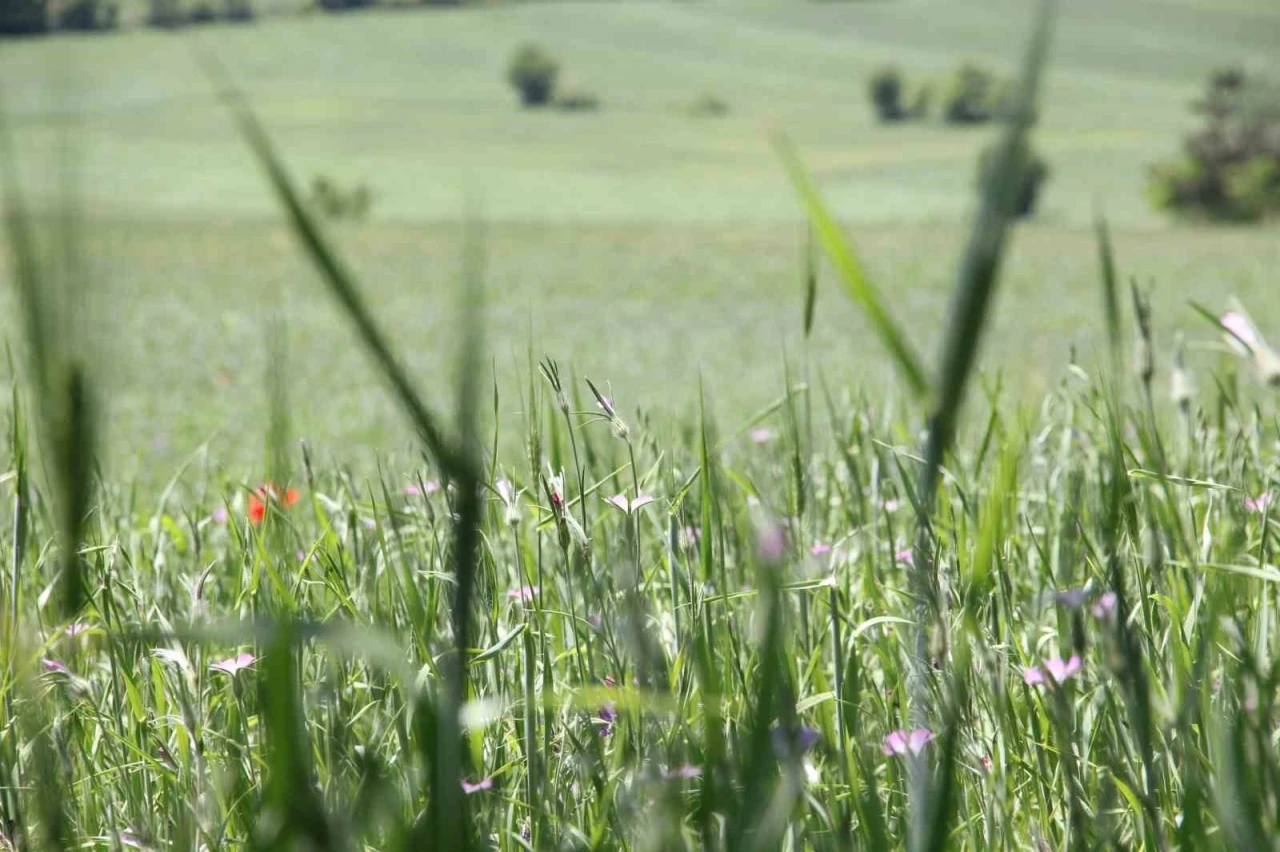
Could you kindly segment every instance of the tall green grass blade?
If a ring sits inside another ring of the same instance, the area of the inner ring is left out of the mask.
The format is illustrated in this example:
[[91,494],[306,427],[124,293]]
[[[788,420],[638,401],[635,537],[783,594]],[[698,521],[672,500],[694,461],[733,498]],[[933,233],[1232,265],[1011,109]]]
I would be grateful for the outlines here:
[[892,318],[879,292],[867,275],[855,250],[826,206],[791,142],[783,134],[775,134],[773,140],[775,149],[785,168],[807,214],[818,241],[835,267],[836,271],[848,294],[863,311],[880,341],[888,350],[912,393],[919,398],[927,393],[929,385],[918,358],[899,327]]
[[451,476],[471,475],[461,470],[458,452],[449,443],[436,418],[415,388],[405,367],[395,355],[367,305],[354,277],[324,234],[316,217],[304,201],[263,127],[242,94],[232,84],[225,70],[209,55],[201,54],[205,67],[236,122],[237,127],[263,170],[305,252],[391,386],[395,396],[436,461]]

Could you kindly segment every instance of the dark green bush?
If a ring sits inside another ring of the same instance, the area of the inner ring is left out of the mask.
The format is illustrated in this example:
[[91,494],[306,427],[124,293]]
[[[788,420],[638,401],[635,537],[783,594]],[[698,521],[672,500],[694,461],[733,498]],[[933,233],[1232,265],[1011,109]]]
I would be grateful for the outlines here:
[[872,76],[869,83],[869,96],[877,116],[882,122],[895,122],[906,118],[909,112],[903,106],[904,83],[902,75],[897,67],[887,66],[876,71]]
[[[1029,144],[1024,144],[1019,150],[1019,171],[1020,177],[1015,204],[1015,212],[1018,217],[1028,217],[1034,213],[1042,186],[1049,177],[1050,170],[1046,160]],[[990,170],[993,166],[997,143],[984,149],[979,159],[977,179],[979,187],[984,186]]]
[[368,217],[374,195],[367,185],[360,183],[349,189],[343,189],[326,175],[316,175],[312,181],[310,199],[311,206],[327,219],[361,221]]
[[82,31],[97,31],[114,29],[118,22],[118,7],[113,0],[73,0],[57,10],[57,25],[59,29]]
[[1237,69],[1224,69],[1211,75],[1204,98],[1193,105],[1193,111],[1203,116],[1204,124],[1185,139],[1183,156],[1151,167],[1148,193],[1155,206],[1224,221],[1255,221],[1280,215],[1280,88],[1268,81],[1251,78]]
[[0,35],[28,35],[46,32],[49,28],[49,18],[46,0],[0,0]]
[[999,87],[995,78],[988,70],[971,63],[966,63],[955,69],[948,80],[943,98],[942,108],[945,121],[956,124],[972,124],[988,122],[997,115],[996,99],[999,94]]
[[559,69],[559,64],[547,51],[535,44],[524,44],[516,50],[509,65],[507,75],[508,82],[519,92],[522,103],[526,106],[538,106],[548,103],[552,98]]

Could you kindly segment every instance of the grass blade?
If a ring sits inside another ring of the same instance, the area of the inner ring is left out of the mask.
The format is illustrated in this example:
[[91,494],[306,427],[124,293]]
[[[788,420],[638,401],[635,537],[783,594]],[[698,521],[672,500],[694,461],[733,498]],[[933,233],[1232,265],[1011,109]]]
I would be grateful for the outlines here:
[[875,333],[889,351],[913,394],[919,398],[928,392],[928,382],[918,357],[891,316],[878,291],[867,275],[852,245],[824,203],[813,181],[788,138],[779,133],[773,137],[774,146],[799,196],[820,244],[834,265],[846,291],[867,317]]

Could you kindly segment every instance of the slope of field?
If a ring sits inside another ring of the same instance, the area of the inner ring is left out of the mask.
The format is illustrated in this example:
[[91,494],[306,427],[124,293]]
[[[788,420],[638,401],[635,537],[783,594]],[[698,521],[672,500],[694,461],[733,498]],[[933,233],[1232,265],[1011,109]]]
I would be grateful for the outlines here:
[[[1021,49],[1029,11],[1019,1],[891,3],[683,4],[549,4],[286,17],[175,34],[147,30],[2,45],[0,90],[18,141],[27,189],[40,202],[54,197],[62,139],[72,139],[78,191],[88,215],[95,350],[108,414],[108,459],[161,479],[202,440],[214,439],[215,457],[232,466],[256,462],[261,455],[269,315],[283,306],[287,319],[295,426],[322,451],[352,462],[407,443],[397,417],[282,227],[273,201],[194,58],[197,49],[216,53],[251,96],[299,179],[323,172],[342,182],[366,180],[377,196],[371,222],[335,231],[423,385],[443,394],[452,377],[460,215],[471,197],[489,223],[489,342],[504,392],[502,411],[517,411],[515,366],[530,346],[612,385],[619,400],[672,412],[690,409],[701,372],[726,423],[735,423],[778,394],[784,346],[800,362],[798,274],[803,224],[767,140],[771,126],[791,132],[922,353],[933,354],[971,202],[974,157],[991,131],[958,131],[930,123],[887,128],[874,124],[863,101],[866,75],[890,60],[912,76],[941,75],[957,61],[974,58],[1008,70]],[[1280,246],[1275,230],[1169,228],[1140,198],[1145,164],[1174,152],[1207,69],[1230,61],[1265,68],[1280,37],[1280,6],[1263,0],[1077,0],[1062,5],[1039,139],[1055,170],[1038,219],[1021,229],[985,367],[1008,367],[1010,385],[1036,391],[1059,379],[1073,342],[1088,356],[1095,342],[1099,302],[1089,218],[1099,201],[1113,220],[1124,270],[1157,285],[1157,319],[1165,345],[1174,326],[1208,337],[1184,301],[1240,294],[1271,326]],[[810,360],[833,380],[879,391],[892,386],[882,354],[826,274]],[[603,96],[604,109],[595,115],[521,111],[502,78],[511,48],[528,38],[544,43],[563,59],[567,77]],[[716,92],[732,105],[725,118],[689,118],[679,107],[702,92]],[[5,287],[0,308],[13,317],[11,288]]]
[[[940,76],[962,58],[1010,69],[1021,49],[1030,12],[1022,1],[908,2],[732,4],[544,4],[273,18],[250,26],[217,26],[178,34],[138,30],[106,36],[5,45],[0,62],[8,111],[21,126],[25,154],[52,151],[57,128],[73,113],[80,115],[84,189],[95,206],[199,216],[265,213],[271,205],[193,57],[198,48],[218,55],[252,96],[300,174],[324,170],[340,179],[365,180],[377,191],[379,219],[455,219],[467,194],[478,196],[492,219],[519,221],[793,222],[796,211],[767,145],[767,129],[780,126],[796,137],[845,217],[871,222],[954,220],[966,209],[974,156],[988,133],[941,128],[934,122],[889,128],[876,126],[865,104],[865,79],[874,66],[893,61],[911,77]],[[1175,150],[1206,70],[1230,62],[1273,69],[1280,36],[1280,6],[1264,1],[1211,4],[1151,0],[1087,0],[1062,5],[1040,139],[1055,171],[1043,208],[1046,220],[1077,224],[1087,220],[1097,197],[1119,224],[1156,224],[1139,195],[1146,164]],[[532,38],[562,57],[565,77],[601,95],[605,108],[596,115],[521,112],[503,80],[504,62],[516,44]],[[732,113],[723,119],[690,119],[679,107],[705,91],[727,99]]]

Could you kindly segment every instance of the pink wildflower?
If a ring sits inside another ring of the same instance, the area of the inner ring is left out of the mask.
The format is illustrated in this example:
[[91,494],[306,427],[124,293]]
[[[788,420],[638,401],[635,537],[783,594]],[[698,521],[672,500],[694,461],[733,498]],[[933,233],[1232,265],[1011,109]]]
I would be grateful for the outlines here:
[[1273,494],[1269,492],[1265,492],[1255,497],[1246,497],[1244,501],[1244,507],[1249,511],[1261,514],[1264,513],[1273,500]]
[[234,677],[241,671],[250,667],[257,661],[253,654],[245,652],[232,657],[210,664],[210,670],[223,672],[229,676]]
[[493,779],[489,776],[477,782],[472,783],[462,778],[460,782],[462,790],[465,794],[470,795],[480,791],[488,790],[493,787]]
[[526,602],[532,601],[539,591],[539,586],[525,586],[507,591],[508,599]]
[[748,433],[751,440],[756,444],[763,444],[769,442],[773,437],[773,432],[769,428],[752,428]]
[[901,729],[889,733],[884,739],[882,747],[884,755],[904,755],[908,753],[918,756],[923,750],[934,738],[934,734],[926,728],[919,728],[910,732]]

